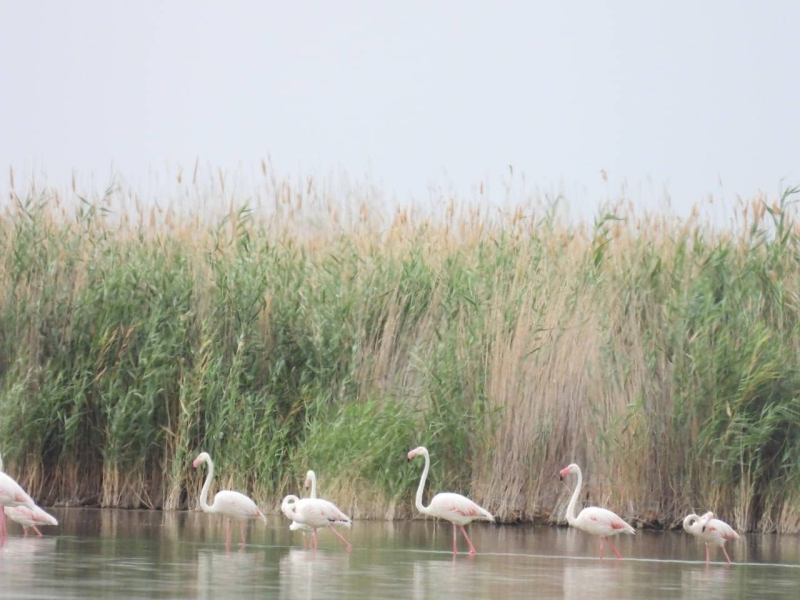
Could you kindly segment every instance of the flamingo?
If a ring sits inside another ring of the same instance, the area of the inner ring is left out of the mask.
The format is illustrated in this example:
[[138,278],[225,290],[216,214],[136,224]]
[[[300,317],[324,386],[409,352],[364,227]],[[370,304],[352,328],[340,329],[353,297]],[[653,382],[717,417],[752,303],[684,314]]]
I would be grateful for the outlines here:
[[731,564],[731,560],[724,546],[725,542],[729,540],[738,540],[739,536],[735,530],[725,522],[715,518],[713,512],[708,512],[699,517],[695,514],[691,514],[686,517],[683,522],[683,529],[705,543],[706,551],[706,565],[710,565],[710,559],[709,544],[717,545],[721,548],[727,560],[728,564]]
[[430,465],[430,459],[428,451],[425,447],[420,446],[408,453],[408,461],[416,456],[423,455],[425,459],[425,465],[417,492],[415,503],[417,509],[421,513],[449,521],[453,524],[453,554],[457,556],[457,526],[459,526],[464,537],[468,543],[470,550],[469,555],[475,555],[476,551],[463,526],[477,519],[494,522],[494,517],[488,511],[464,496],[454,493],[439,493],[434,496],[426,508],[422,503],[423,492]]
[[[24,506],[32,510],[37,508],[33,500],[21,487],[15,480],[3,472],[3,467],[2,458],[0,455],[0,506],[5,507],[13,507]],[[7,535],[5,517],[5,511],[0,509],[0,539],[4,539]]]
[[[316,476],[314,470],[309,470],[306,475],[304,486],[311,489],[309,497],[313,499],[317,497],[316,490]],[[306,547],[305,531],[313,531],[313,528],[303,524],[292,521],[290,527],[290,531],[301,530],[303,537],[303,547]]]
[[564,479],[569,473],[577,473],[577,484],[566,511],[566,518],[570,526],[600,537],[599,557],[602,561],[604,542],[607,542],[618,559],[623,558],[609,538],[620,533],[635,534],[635,529],[612,511],[597,507],[585,507],[575,518],[575,507],[582,485],[582,474],[579,466],[573,463],[560,471],[560,479]]
[[254,501],[245,495],[235,491],[223,490],[216,493],[212,506],[207,503],[208,492],[214,475],[214,466],[209,453],[201,452],[193,462],[194,469],[204,462],[208,464],[208,472],[199,499],[202,510],[207,513],[219,513],[228,519],[226,534],[226,548],[230,547],[231,529],[231,520],[235,519],[239,522],[241,545],[245,546],[244,521],[255,518],[261,519],[266,525],[266,518],[256,505]]
[[317,529],[327,527],[345,544],[348,552],[352,548],[349,542],[332,527],[338,524],[351,528],[351,519],[332,503],[326,500],[317,498],[310,498],[300,499],[294,495],[288,495],[282,500],[281,510],[293,522],[289,529],[300,529],[302,525],[310,528],[313,532],[312,548],[318,548]]
[[27,506],[16,506],[18,507],[4,506],[5,515],[22,526],[25,537],[28,535],[28,529],[32,527],[39,537],[43,536],[37,526],[41,526],[50,525],[57,526],[58,522],[56,518],[37,506],[32,509]]

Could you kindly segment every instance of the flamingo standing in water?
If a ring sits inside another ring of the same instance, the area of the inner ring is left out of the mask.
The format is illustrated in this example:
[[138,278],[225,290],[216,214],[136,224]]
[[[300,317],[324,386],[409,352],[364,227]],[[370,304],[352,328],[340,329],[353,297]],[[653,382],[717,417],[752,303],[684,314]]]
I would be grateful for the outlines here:
[[[37,508],[33,500],[19,485],[15,480],[3,472],[3,467],[2,458],[0,455],[0,507],[15,507],[24,506],[32,510]],[[7,535],[4,509],[0,509],[0,539],[4,539]]]
[[[304,485],[307,489],[310,485],[310,495],[309,497],[313,499],[317,497],[316,488],[316,476],[314,470],[308,470]],[[303,537],[303,547],[306,547],[305,531],[313,531],[313,528],[295,521],[291,522],[290,527],[290,531],[301,530]]]
[[58,522],[56,518],[37,506],[33,509],[27,506],[22,506],[14,507],[6,506],[4,509],[5,515],[22,526],[24,535],[28,536],[28,529],[32,527],[40,538],[42,535],[38,527],[48,525],[57,526]]
[[683,529],[705,543],[706,553],[706,565],[710,565],[710,558],[709,545],[712,544],[721,547],[729,565],[731,560],[726,551],[724,545],[727,540],[738,540],[739,536],[735,530],[725,522],[715,518],[713,512],[708,512],[699,517],[695,514],[691,514],[686,517],[683,522]]
[[560,479],[564,479],[569,473],[577,473],[577,484],[566,511],[566,518],[570,526],[600,537],[599,557],[602,561],[604,542],[607,542],[618,559],[623,558],[609,538],[620,533],[635,534],[635,529],[612,511],[597,507],[585,507],[575,518],[575,507],[582,485],[582,474],[579,466],[573,463],[560,472]]
[[226,548],[230,547],[231,531],[231,520],[235,519],[239,522],[241,545],[245,546],[244,521],[256,518],[261,519],[266,525],[266,517],[258,508],[254,501],[242,493],[226,490],[220,491],[216,494],[212,506],[207,503],[208,492],[214,475],[214,466],[209,453],[201,452],[193,462],[194,469],[204,462],[209,465],[206,479],[202,488],[199,500],[203,512],[221,514],[228,519],[226,534]]
[[301,499],[293,495],[288,495],[282,500],[281,511],[294,522],[289,528],[300,529],[302,525],[310,528],[313,532],[312,548],[318,548],[317,529],[327,527],[346,545],[347,551],[351,551],[351,545],[345,538],[334,529],[332,525],[342,525],[351,528],[351,519],[332,503],[326,500],[317,498],[309,498]]
[[423,492],[430,465],[430,459],[428,450],[421,446],[408,452],[408,461],[419,455],[424,455],[425,464],[416,496],[415,505],[419,512],[449,521],[453,524],[453,554],[457,555],[457,526],[459,526],[464,537],[468,543],[470,550],[469,555],[475,555],[476,551],[463,526],[477,519],[494,522],[494,517],[488,511],[464,496],[454,493],[439,493],[434,496],[426,508],[422,503]]

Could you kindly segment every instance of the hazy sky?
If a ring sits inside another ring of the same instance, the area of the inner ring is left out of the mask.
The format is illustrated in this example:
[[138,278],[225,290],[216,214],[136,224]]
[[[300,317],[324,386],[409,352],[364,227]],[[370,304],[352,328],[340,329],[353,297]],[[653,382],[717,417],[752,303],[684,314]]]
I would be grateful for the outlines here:
[[424,197],[429,182],[452,186],[466,197],[482,179],[498,191],[511,163],[530,188],[555,189],[562,181],[574,207],[594,206],[628,180],[634,196],[644,202],[667,188],[679,209],[711,193],[731,198],[764,190],[775,194],[781,182],[800,183],[800,47],[797,40],[800,3],[709,0],[702,2],[585,1],[489,2],[313,2],[94,1],[4,2],[0,24],[0,166],[46,173],[51,183],[67,185],[72,168],[106,177],[112,165],[130,182],[145,182],[168,163],[192,166],[196,158],[227,169],[254,168],[269,153],[279,174],[322,174],[345,171],[356,181],[367,174],[390,195]]

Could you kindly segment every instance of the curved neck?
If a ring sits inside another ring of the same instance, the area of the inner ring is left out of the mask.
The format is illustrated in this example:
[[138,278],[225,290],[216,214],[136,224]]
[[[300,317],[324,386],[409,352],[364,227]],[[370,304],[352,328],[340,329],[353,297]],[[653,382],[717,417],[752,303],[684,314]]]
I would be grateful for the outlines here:
[[566,514],[566,518],[569,524],[571,524],[576,520],[575,512],[575,508],[577,501],[578,496],[580,492],[582,485],[582,472],[578,467],[577,472],[577,483],[574,491],[570,501],[567,508]]
[[415,506],[422,513],[428,513],[428,508],[425,507],[422,502],[422,498],[427,476],[429,471],[430,463],[429,453],[428,455],[427,451],[424,455],[425,463],[420,482],[416,495]]
[[294,521],[296,521],[295,502],[287,502],[287,500],[293,498],[297,498],[292,496],[287,496],[282,503],[281,508],[282,512],[289,518]]
[[316,477],[314,471],[309,471],[307,476],[310,480],[311,489],[310,494],[310,498],[317,498],[316,483]]
[[214,512],[214,505],[209,505],[207,501],[208,493],[214,474],[214,468],[213,463],[210,458],[205,461],[207,463],[208,469],[207,475],[200,495],[200,506],[204,512]]

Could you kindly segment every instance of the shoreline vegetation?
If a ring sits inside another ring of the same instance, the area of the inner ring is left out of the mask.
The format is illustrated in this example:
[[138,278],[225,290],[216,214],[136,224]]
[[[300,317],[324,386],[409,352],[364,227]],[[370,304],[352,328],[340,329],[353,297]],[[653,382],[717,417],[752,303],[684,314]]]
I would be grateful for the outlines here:
[[[354,518],[410,518],[420,467],[405,460],[408,450],[426,444],[434,460],[428,494],[448,490],[466,494],[503,521],[562,522],[571,491],[557,480],[560,469],[575,461],[587,473],[581,503],[606,506],[636,526],[677,528],[687,513],[713,510],[740,531],[800,532],[800,239],[795,187],[778,198],[739,201],[728,227],[715,227],[703,218],[641,212],[623,201],[607,205],[596,220],[570,220],[555,203],[525,202],[496,212],[449,198],[426,213],[398,207],[382,213],[355,193],[339,199],[315,181],[277,181],[265,166],[266,189],[258,200],[226,191],[222,175],[216,192],[228,208],[219,218],[169,206],[144,208],[114,186],[94,200],[52,189],[14,191],[0,220],[0,450],[17,479],[39,503],[176,510],[196,507],[202,479],[190,463],[200,450],[216,459],[218,489],[237,489],[274,515],[284,494],[297,492],[309,467],[320,476],[320,491]],[[182,184],[190,204],[196,182]]]

